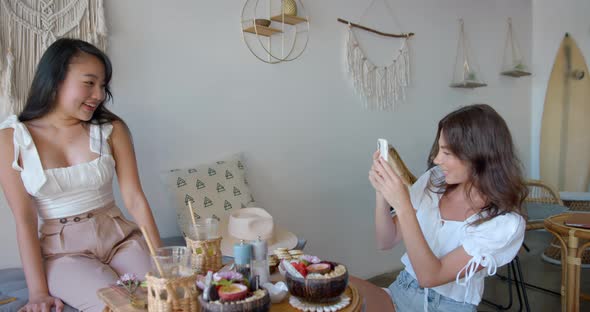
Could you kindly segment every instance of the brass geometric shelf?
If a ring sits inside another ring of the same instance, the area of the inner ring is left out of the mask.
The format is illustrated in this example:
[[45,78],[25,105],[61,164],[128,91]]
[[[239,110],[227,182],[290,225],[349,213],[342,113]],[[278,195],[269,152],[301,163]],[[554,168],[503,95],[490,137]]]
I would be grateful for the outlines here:
[[244,32],[253,33],[251,34],[256,34],[268,37],[276,33],[282,33],[282,31],[274,28],[257,25],[256,28],[253,26],[244,29]]
[[450,87],[455,88],[467,88],[471,89],[480,87],[484,87],[488,85],[485,83],[478,82],[472,81],[462,81],[464,82],[454,83],[450,84]]
[[283,15],[278,15],[271,17],[271,20],[277,22],[291,25],[295,25],[300,23],[307,22],[307,19],[297,16],[284,15],[284,19],[283,20]]
[[[241,18],[241,23],[242,37],[245,44],[249,51],[259,60],[268,64],[276,64],[284,62],[292,61],[300,57],[307,47],[309,39],[309,24],[307,12],[303,5],[302,0],[294,0],[299,16],[283,15],[282,10],[274,10],[278,8],[271,4],[277,2],[280,4],[285,0],[243,0],[244,4],[242,9]],[[289,27],[284,25],[291,25],[294,27]],[[265,41],[263,37],[269,38]],[[270,14],[266,13],[270,10]]]
[[502,75],[519,78],[518,77],[528,76],[532,74],[530,73],[525,71],[519,70],[511,70],[507,71],[501,72],[501,76]]

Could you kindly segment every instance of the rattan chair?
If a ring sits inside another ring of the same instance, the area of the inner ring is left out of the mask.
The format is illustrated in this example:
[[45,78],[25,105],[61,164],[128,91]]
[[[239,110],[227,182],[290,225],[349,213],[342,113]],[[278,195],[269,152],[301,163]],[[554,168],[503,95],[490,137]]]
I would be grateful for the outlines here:
[[562,205],[563,203],[555,189],[547,184],[539,180],[527,180],[526,184],[529,190],[528,196],[525,200],[525,202],[553,203]]
[[[563,206],[563,202],[559,197],[558,191],[557,193],[554,188],[539,180],[528,180],[526,183],[529,193],[526,199],[525,198],[525,203],[553,204],[555,204]],[[527,221],[526,230],[538,230],[544,228],[544,218],[540,219],[530,219]],[[555,214],[561,213],[560,211]]]
[[[529,219],[527,223],[527,230],[533,230],[544,229],[544,219],[551,216],[566,212],[567,210],[565,204],[560,197],[558,192],[554,188],[539,180],[530,180],[527,184],[529,188],[529,195],[525,201],[530,204],[538,203],[539,204],[552,204],[557,205],[552,209],[548,209],[540,214],[538,212],[535,218],[530,218],[535,212],[528,211],[530,212]],[[542,258],[547,262],[559,265],[561,262],[561,247],[557,238],[554,237],[549,247],[547,247],[543,253]],[[584,260],[582,265],[583,267],[587,266],[590,261],[590,253],[585,251],[583,258]],[[572,209],[571,205],[567,205],[567,208]]]

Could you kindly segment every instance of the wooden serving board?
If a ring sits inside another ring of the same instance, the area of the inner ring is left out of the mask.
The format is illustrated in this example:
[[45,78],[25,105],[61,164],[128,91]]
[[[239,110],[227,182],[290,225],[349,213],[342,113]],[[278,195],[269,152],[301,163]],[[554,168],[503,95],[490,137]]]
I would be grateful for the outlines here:
[[[129,297],[123,295],[119,292],[112,288],[104,288],[99,290],[97,294],[102,301],[106,303],[107,306],[103,312],[144,312],[148,309],[140,309],[132,307],[130,301]],[[345,308],[338,312],[360,312],[362,309],[363,301],[356,287],[350,283],[344,293],[351,298],[351,303]],[[289,298],[287,298],[280,303],[271,305],[270,312],[294,312],[301,311],[289,305]],[[146,293],[141,291],[140,296],[147,301]]]
[[[103,311],[104,312],[143,312],[147,311],[147,307],[144,309],[136,308],[131,305],[130,297],[124,295],[120,292],[110,287],[101,289],[97,293],[98,297],[107,305]],[[138,289],[139,298],[140,296],[147,304],[147,292]]]

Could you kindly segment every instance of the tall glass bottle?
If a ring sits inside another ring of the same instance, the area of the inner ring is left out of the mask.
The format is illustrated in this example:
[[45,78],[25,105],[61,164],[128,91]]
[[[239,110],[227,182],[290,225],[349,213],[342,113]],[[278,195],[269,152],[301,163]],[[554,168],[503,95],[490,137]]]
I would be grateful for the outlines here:
[[261,239],[259,235],[258,239],[252,242],[253,250],[253,255],[250,266],[252,276],[259,276],[259,281],[260,285],[269,282],[270,278],[270,274],[267,257],[267,245],[266,241]]

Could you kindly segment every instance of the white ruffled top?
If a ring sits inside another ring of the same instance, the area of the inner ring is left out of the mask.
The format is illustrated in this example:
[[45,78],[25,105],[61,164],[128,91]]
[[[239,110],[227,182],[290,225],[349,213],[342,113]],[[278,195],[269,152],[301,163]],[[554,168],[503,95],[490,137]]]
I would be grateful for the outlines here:
[[[497,268],[508,263],[515,257],[523,242],[525,229],[525,221],[523,217],[515,213],[509,213],[497,216],[490,220],[475,226],[468,224],[478,219],[477,213],[464,221],[443,220],[440,216],[439,201],[442,195],[428,191],[427,185],[431,175],[442,176],[442,172],[438,167],[434,167],[421,176],[410,190],[411,203],[416,210],[416,215],[425,238],[436,257],[441,258],[461,245],[472,258],[456,276],[456,280],[443,285],[430,288],[438,293],[454,300],[473,304],[477,306],[481,301],[484,288],[484,277],[495,274]],[[408,272],[415,278],[417,278],[407,253],[405,253],[401,260]],[[481,271],[475,272],[479,265],[485,267]],[[425,299],[427,304],[428,289],[425,289]],[[459,277],[464,271],[466,275],[462,278]]]
[[[25,124],[19,121],[16,115],[12,115],[0,124],[0,129],[13,128],[14,157],[12,168],[20,172],[21,178],[27,191],[34,199],[37,204],[39,216],[43,219],[63,218],[93,210],[114,202],[112,183],[115,172],[115,161],[111,154],[110,148],[107,140],[112,131],[111,123],[99,125],[90,124],[90,150],[97,154],[97,158],[88,162],[61,168],[44,169],[32,137]],[[19,156],[21,157],[22,168],[19,164]]]

